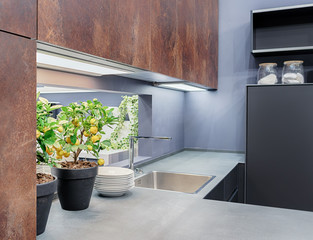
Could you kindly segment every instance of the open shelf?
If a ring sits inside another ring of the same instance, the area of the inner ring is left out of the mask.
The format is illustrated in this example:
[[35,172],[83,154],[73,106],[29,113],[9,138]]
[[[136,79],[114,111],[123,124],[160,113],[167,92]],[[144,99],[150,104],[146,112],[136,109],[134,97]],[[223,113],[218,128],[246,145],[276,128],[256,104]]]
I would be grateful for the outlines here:
[[293,54],[313,53],[313,4],[305,4],[307,5],[302,5],[269,9],[257,10],[251,11],[251,38],[252,54],[256,56],[276,55]]

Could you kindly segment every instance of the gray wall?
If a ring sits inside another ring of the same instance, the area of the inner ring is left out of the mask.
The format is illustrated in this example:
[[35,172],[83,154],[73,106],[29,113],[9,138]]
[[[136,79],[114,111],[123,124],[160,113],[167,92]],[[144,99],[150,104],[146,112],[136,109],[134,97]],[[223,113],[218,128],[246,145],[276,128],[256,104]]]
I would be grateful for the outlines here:
[[217,92],[189,93],[186,94],[185,119],[185,147],[190,148],[198,148],[220,150],[245,151],[245,110],[246,84],[256,83],[256,75],[259,62],[276,61],[281,67],[284,60],[299,59],[304,59],[307,71],[312,68],[313,63],[309,56],[292,56],[259,58],[255,59],[250,53],[250,10],[313,3],[313,1],[302,0],[219,0],[219,85]]

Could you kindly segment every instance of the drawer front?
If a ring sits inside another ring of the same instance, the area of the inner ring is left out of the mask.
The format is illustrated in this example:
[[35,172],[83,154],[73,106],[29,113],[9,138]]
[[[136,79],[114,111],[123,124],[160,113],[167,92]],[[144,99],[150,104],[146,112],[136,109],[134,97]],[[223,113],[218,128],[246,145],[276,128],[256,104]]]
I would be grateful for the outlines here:
[[234,192],[238,185],[237,176],[237,166],[225,177],[224,182],[224,200],[227,201],[231,196]]

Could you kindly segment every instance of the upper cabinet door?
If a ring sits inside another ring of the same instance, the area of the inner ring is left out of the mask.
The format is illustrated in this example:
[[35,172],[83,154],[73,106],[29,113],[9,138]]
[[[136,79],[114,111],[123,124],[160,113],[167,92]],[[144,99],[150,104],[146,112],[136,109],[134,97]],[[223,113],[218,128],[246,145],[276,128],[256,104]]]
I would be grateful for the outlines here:
[[178,56],[177,26],[176,4],[176,0],[152,0],[151,3],[151,45],[151,71],[152,71],[175,77],[181,78],[181,74],[179,71],[179,64],[177,60]]
[[110,54],[110,59],[125,63],[137,67],[145,69],[150,69],[151,46],[150,15],[150,0],[112,0],[110,7]]
[[38,1],[38,40],[87,53],[105,58],[109,58],[109,39],[110,17],[110,0],[95,0],[91,1],[81,0],[46,0],[42,1]]
[[47,0],[38,2],[38,40],[80,51],[128,64],[137,67],[207,86],[213,88],[217,88],[218,59],[218,0],[96,0],[92,1],[76,0]]
[[37,5],[37,0],[0,0],[0,30],[16,34],[30,38],[36,38],[36,23],[37,19],[36,15]]
[[157,72],[206,86],[216,89],[218,84],[218,4],[218,0],[159,0],[151,2],[151,70]]
[[46,0],[38,2],[38,40],[99,56],[135,66],[140,68],[149,69],[150,65],[150,26],[149,22],[150,18],[150,0],[95,0],[91,1],[79,0]]
[[218,83],[218,0],[196,0],[195,11],[195,46],[196,50],[195,55],[195,70],[196,76],[194,82],[217,89]]

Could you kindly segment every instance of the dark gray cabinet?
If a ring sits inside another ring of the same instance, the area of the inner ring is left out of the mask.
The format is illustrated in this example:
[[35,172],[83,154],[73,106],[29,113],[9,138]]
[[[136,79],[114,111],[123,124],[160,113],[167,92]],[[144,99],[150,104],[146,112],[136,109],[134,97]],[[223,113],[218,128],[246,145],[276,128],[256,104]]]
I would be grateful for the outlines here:
[[246,203],[268,206],[313,211],[313,98],[313,84],[297,85],[247,86],[247,122],[246,173]]
[[244,190],[243,192],[244,180],[244,164],[239,163],[241,164],[236,165],[226,176],[223,180],[219,182],[216,187],[211,190],[205,197],[205,199],[206,199],[235,202],[243,202],[243,196]]

